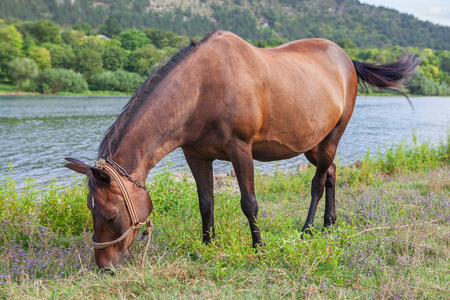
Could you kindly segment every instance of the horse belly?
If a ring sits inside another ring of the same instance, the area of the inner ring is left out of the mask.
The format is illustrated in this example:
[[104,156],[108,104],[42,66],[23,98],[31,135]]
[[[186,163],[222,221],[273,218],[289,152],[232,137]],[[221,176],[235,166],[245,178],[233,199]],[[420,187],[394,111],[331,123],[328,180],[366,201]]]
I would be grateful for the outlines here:
[[286,106],[278,102],[277,109],[267,116],[263,126],[255,137],[253,144],[253,155],[255,159],[262,161],[269,161],[287,159],[302,154],[315,147],[331,132],[338,122],[342,114],[342,110],[338,101],[331,101],[325,97],[321,98],[311,97],[311,99],[316,99],[315,103],[309,103],[308,110],[302,105],[296,105],[292,102]]
[[305,152],[305,151],[290,148],[289,146],[281,144],[275,141],[271,142],[259,143],[254,143],[252,150],[253,158],[259,161],[273,161],[287,159],[297,156]]
[[271,137],[266,137],[265,139],[259,138],[254,141],[252,149],[254,159],[261,161],[271,161],[287,159],[297,156],[304,153],[318,145],[326,136],[329,132],[323,131],[320,133],[307,134],[303,131],[296,132],[290,131],[288,132],[280,133]]

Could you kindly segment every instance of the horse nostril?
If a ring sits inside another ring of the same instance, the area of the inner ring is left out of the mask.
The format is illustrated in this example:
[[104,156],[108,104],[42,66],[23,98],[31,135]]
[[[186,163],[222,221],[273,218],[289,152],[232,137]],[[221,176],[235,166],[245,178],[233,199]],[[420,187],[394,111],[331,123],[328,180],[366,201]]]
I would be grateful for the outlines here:
[[106,267],[107,268],[102,268],[100,269],[100,273],[103,274],[113,276],[117,275],[116,274],[116,272],[114,268]]
[[123,256],[125,260],[126,259],[129,260],[133,255],[133,253],[131,251],[127,250],[124,254]]

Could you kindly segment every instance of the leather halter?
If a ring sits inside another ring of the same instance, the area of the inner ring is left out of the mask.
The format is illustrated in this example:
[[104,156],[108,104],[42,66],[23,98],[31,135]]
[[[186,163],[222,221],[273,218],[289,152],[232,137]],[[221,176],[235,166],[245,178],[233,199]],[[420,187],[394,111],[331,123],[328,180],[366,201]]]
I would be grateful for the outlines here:
[[143,263],[149,244],[151,233],[154,227],[152,221],[149,216],[144,222],[140,222],[137,216],[132,199],[119,173],[119,172],[124,176],[141,188],[147,191],[147,188],[133,177],[130,176],[126,171],[110,158],[107,155],[97,160],[95,167],[103,170],[110,174],[117,184],[122,194],[131,219],[131,226],[121,234],[121,236],[114,240],[106,242],[95,242],[92,238],[92,243],[95,250],[104,249],[120,242],[126,238],[130,233],[142,227],[147,224],[147,228],[143,235],[149,235],[144,252],[142,263]]

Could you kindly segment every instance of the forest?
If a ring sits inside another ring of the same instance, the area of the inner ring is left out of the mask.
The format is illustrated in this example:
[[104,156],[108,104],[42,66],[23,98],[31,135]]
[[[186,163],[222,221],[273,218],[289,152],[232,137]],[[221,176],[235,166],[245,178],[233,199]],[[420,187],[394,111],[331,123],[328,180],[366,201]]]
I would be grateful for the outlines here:
[[114,91],[131,94],[160,65],[188,43],[189,37],[201,38],[206,32],[218,28],[229,30],[241,36],[257,47],[272,47],[291,40],[310,37],[328,38],[341,46],[352,59],[374,63],[384,63],[396,60],[405,49],[424,57],[417,74],[412,80],[407,92],[420,95],[450,95],[450,28],[420,21],[412,16],[399,13],[394,10],[364,5],[355,0],[328,1],[237,1],[200,1],[150,1],[138,0],[126,2],[122,0],[94,2],[84,0],[70,1],[36,1],[18,0],[0,2],[0,40],[0,85],[16,85],[18,90],[50,94],[63,92],[74,93],[85,93],[91,91]]

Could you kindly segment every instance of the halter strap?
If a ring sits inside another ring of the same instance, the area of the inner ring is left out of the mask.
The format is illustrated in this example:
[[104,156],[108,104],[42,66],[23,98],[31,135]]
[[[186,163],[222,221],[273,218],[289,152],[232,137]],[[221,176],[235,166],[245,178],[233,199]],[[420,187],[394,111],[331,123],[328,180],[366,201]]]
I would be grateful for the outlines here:
[[[110,158],[106,156],[106,157],[99,159],[96,164],[96,167],[102,169],[110,174],[117,184],[121,192],[131,219],[131,225],[128,229],[124,231],[120,237],[114,240],[106,242],[96,242],[92,240],[93,247],[98,250],[103,249],[116,244],[120,242],[126,238],[129,234],[135,230],[139,229],[147,223],[147,228],[143,235],[149,235],[144,252],[143,256],[142,263],[144,263],[144,259],[149,246],[149,242],[151,237],[151,233],[154,227],[152,221],[149,216],[144,222],[140,222],[137,216],[136,211],[134,207],[132,199],[125,184],[124,183],[119,173],[119,172],[123,175],[129,179],[134,183],[147,191],[147,188],[133,177],[132,177],[121,167]],[[113,166],[117,167],[119,171],[116,170]],[[131,180],[131,178],[135,180]]]

